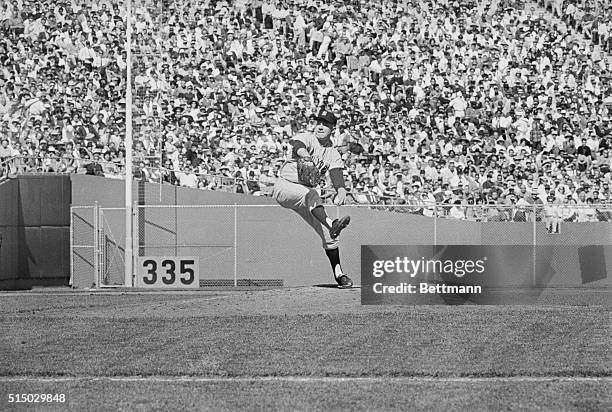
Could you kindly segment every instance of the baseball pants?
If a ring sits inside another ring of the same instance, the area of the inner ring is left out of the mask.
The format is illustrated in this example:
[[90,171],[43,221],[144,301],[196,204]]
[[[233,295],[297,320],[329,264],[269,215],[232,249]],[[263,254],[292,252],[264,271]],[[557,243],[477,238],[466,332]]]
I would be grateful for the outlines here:
[[282,178],[278,178],[274,187],[273,196],[282,207],[293,210],[301,216],[315,231],[322,241],[322,247],[327,250],[338,248],[338,238],[332,239],[327,228],[322,225],[314,216],[311,212],[313,208],[324,204],[318,193],[313,189],[299,184],[288,181]]

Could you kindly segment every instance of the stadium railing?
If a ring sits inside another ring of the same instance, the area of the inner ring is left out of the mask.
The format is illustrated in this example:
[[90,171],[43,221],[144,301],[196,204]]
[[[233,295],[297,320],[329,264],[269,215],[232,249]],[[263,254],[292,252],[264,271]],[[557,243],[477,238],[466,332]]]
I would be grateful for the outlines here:
[[[424,216],[481,222],[521,222],[542,221],[546,216],[568,222],[612,222],[611,207],[610,203],[595,203],[591,205],[557,204],[551,205],[482,204],[433,202],[412,196],[401,198],[397,196],[367,196],[360,192],[349,192],[349,205],[377,210],[383,210]],[[135,166],[135,176],[151,183],[180,185],[180,176],[192,173],[197,179],[195,186],[183,186],[188,187],[236,193],[242,193],[266,196],[271,195],[271,186],[261,187],[256,191],[249,190],[247,185],[260,186],[260,181],[219,174],[209,174],[169,169],[159,166],[159,157],[137,157],[134,162],[145,166]],[[93,163],[93,160],[50,155],[45,157],[27,156],[17,156],[0,161],[0,181],[10,175],[25,174],[48,174],[87,173],[87,165]],[[100,160],[96,162],[102,166],[102,176],[109,178],[124,179],[122,164]],[[326,188],[317,188],[325,202],[331,205],[335,190]]]

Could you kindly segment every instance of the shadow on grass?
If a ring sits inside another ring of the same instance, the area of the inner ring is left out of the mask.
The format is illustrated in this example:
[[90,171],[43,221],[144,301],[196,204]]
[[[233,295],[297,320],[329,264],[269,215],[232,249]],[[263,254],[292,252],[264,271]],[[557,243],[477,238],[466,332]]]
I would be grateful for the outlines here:
[[[324,288],[339,289],[337,284],[336,283],[332,284],[331,283],[329,284],[319,284],[313,285],[313,287]],[[360,286],[358,285],[354,285],[351,289],[360,289]],[[347,289],[342,289],[345,290]]]

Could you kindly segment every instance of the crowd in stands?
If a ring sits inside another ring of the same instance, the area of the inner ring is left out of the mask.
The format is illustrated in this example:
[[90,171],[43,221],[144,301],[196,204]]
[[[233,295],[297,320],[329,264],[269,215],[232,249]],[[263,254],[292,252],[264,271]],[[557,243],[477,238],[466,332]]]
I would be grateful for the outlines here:
[[[608,0],[542,0],[538,3],[500,0],[431,1],[423,0],[402,1],[236,0],[225,1],[133,0],[132,35],[133,134],[136,177],[189,187],[269,195],[280,167],[291,152],[291,137],[313,128],[312,117],[324,108],[333,111],[340,120],[332,138],[345,159],[347,185],[354,203],[409,206],[418,213],[429,214],[433,203],[447,203],[446,215],[460,219],[486,219],[475,205],[500,205],[489,220],[525,220],[524,207],[539,203],[553,219],[585,221],[612,220],[610,213],[583,206],[610,204],[612,113],[612,6]],[[126,95],[126,17],[125,1],[0,0],[0,174],[27,172],[69,172],[120,177],[125,165]],[[324,180],[319,188],[324,196],[333,196]]]

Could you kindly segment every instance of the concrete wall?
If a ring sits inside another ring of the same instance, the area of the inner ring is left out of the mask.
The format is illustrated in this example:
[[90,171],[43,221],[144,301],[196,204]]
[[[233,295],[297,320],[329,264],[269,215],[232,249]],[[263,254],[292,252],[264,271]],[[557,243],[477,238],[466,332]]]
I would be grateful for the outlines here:
[[[278,207],[250,207],[237,209],[236,253],[238,278],[263,279],[282,279],[286,285],[293,286],[333,283],[333,277],[317,236],[294,212]],[[534,233],[532,223],[493,222],[480,223],[442,219],[437,221],[421,216],[382,211],[359,207],[330,207],[327,212],[332,216],[351,214],[352,224],[342,235],[341,252],[345,269],[359,280],[361,244],[375,244],[398,245],[405,244],[532,245]],[[139,255],[161,256],[166,255],[199,256],[201,279],[232,279],[234,272],[234,208],[152,208],[141,211],[138,216]],[[610,278],[590,275],[596,272],[612,273],[612,223],[575,224],[563,223],[561,234],[547,235],[543,223],[538,223],[535,232],[537,245],[554,245],[551,264],[555,271],[549,286],[610,286]],[[140,204],[219,205],[275,205],[273,199],[176,187],[167,185],[161,187],[153,184],[134,183],[134,195]],[[72,178],[72,196],[74,205],[92,205],[95,200],[103,207],[124,207],[123,182],[94,177],[77,175]],[[124,222],[123,210],[105,212],[107,244],[119,251],[107,264],[110,280],[121,281]],[[604,258],[604,262],[584,258],[593,252],[582,248],[589,245],[608,245],[598,253]],[[75,286],[91,286],[91,277],[76,278]],[[505,284],[513,284],[509,279]]]
[[0,246],[0,289],[26,289],[34,286],[67,285],[69,277],[69,232],[70,218],[69,207],[71,199],[70,180],[68,176],[20,176],[19,178],[6,181],[0,184],[0,235],[2,239]]
[[[268,197],[257,197],[214,191],[206,191],[191,189],[169,185],[160,185],[137,181],[133,182],[133,201],[140,204],[155,205],[173,205],[218,204],[238,204],[242,205],[255,204],[275,204],[274,200]],[[125,207],[124,181],[85,175],[72,175],[72,206],[92,206],[96,200],[101,207]]]

